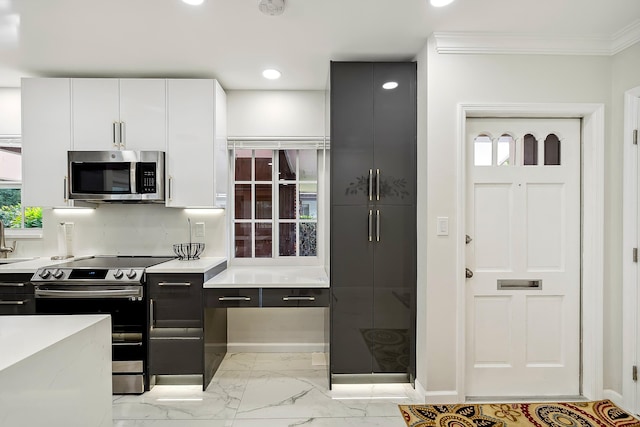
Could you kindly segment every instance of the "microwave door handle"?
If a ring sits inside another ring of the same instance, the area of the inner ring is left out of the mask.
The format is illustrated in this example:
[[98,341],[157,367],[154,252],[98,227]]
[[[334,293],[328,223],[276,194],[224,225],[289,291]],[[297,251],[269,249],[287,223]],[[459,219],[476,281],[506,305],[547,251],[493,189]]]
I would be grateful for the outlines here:
[[130,189],[131,194],[135,194],[140,193],[139,189],[138,188],[138,182],[137,178],[138,164],[135,162],[131,162],[130,167],[130,182],[131,180]]

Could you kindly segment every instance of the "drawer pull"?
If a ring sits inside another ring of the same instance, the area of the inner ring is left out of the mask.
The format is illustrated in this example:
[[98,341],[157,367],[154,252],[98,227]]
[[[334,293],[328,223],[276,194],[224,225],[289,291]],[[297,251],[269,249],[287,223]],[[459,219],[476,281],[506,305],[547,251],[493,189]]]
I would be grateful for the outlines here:
[[225,296],[217,298],[220,301],[250,301],[251,299],[250,297],[242,296]]
[[307,297],[308,296],[287,296],[282,298],[283,301],[315,301],[315,297],[311,296]]
[[20,300],[12,301],[4,300],[0,300],[0,305],[23,305],[27,303],[29,301],[27,300]]
[[150,340],[153,341],[174,340],[201,340],[201,338],[199,337],[191,337],[175,336],[172,336],[168,337],[150,337]]
[[115,346],[135,346],[140,347],[144,344],[141,342],[112,342],[112,345]]
[[4,282],[0,282],[0,287],[24,287],[25,285],[25,283],[20,283]]
[[158,285],[161,286],[191,286],[191,282],[159,282]]

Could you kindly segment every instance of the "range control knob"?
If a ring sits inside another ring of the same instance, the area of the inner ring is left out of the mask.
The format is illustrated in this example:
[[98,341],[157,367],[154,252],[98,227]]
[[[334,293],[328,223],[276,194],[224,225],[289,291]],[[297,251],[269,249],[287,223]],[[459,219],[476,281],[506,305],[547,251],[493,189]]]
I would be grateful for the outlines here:
[[131,269],[130,271],[126,273],[126,275],[129,279],[133,279],[137,276],[137,272],[135,270]]
[[51,274],[52,273],[48,270],[44,269],[39,273],[39,277],[41,277],[43,279],[47,279]]
[[120,279],[122,278],[124,274],[122,270],[121,269],[117,269],[114,274],[114,276],[116,279]]
[[56,269],[53,273],[53,277],[56,279],[60,279],[64,274],[62,270],[60,269]]

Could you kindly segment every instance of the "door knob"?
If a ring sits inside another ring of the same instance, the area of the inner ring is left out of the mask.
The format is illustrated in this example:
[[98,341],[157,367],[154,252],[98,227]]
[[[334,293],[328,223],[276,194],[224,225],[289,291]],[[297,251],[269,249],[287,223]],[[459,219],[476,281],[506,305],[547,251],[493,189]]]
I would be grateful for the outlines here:
[[473,239],[468,235],[466,235],[465,240],[465,244],[469,244]]
[[473,277],[473,271],[468,268],[465,268],[465,275],[467,279],[469,279]]

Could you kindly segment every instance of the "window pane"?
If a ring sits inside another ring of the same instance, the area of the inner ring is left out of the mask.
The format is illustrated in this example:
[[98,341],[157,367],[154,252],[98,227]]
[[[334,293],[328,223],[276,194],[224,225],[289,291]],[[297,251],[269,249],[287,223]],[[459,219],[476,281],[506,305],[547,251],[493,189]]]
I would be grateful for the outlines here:
[[255,219],[272,219],[272,184],[256,184],[255,187],[256,196],[255,205]]
[[248,257],[252,257],[251,223],[235,223],[235,256],[239,258]]
[[279,160],[279,180],[296,180],[296,150],[278,150]]
[[545,165],[561,165],[560,159],[561,147],[560,142],[558,138],[555,134],[549,134],[545,140],[544,151],[545,149]]
[[492,141],[487,135],[481,135],[476,137],[474,141],[474,166],[492,166]]
[[316,256],[317,252],[316,235],[317,223],[300,223],[300,256]]
[[[20,189],[12,188],[0,189],[0,219],[7,228],[21,228],[21,193]],[[40,225],[41,223],[41,214],[40,216]]]
[[279,184],[279,219],[296,219],[295,215],[296,193],[296,185],[292,183],[290,184]]
[[255,253],[255,258],[264,257],[272,257],[272,225],[269,223],[256,223],[255,226],[255,246],[256,244]]
[[300,219],[317,219],[317,184],[313,183],[300,183],[300,199],[299,203],[300,209]]
[[235,184],[235,219],[251,219],[251,184]]
[[251,162],[252,150],[236,150],[235,155],[236,155],[235,166],[235,181],[251,181]]
[[515,145],[513,138],[509,135],[503,135],[498,139],[497,146],[497,164],[498,166],[502,165],[507,166],[515,164],[515,155],[514,151]]
[[272,151],[270,150],[255,150],[255,181],[272,181],[272,164],[273,166]]
[[538,165],[538,156],[537,141],[533,135],[528,134],[524,136],[524,165]]
[[317,154],[317,150],[299,150],[299,166],[300,180],[309,180],[313,181],[317,180],[318,175]]
[[279,226],[279,256],[296,256],[296,223],[280,223]]
[[24,228],[42,228],[42,207],[25,207],[24,214]]

